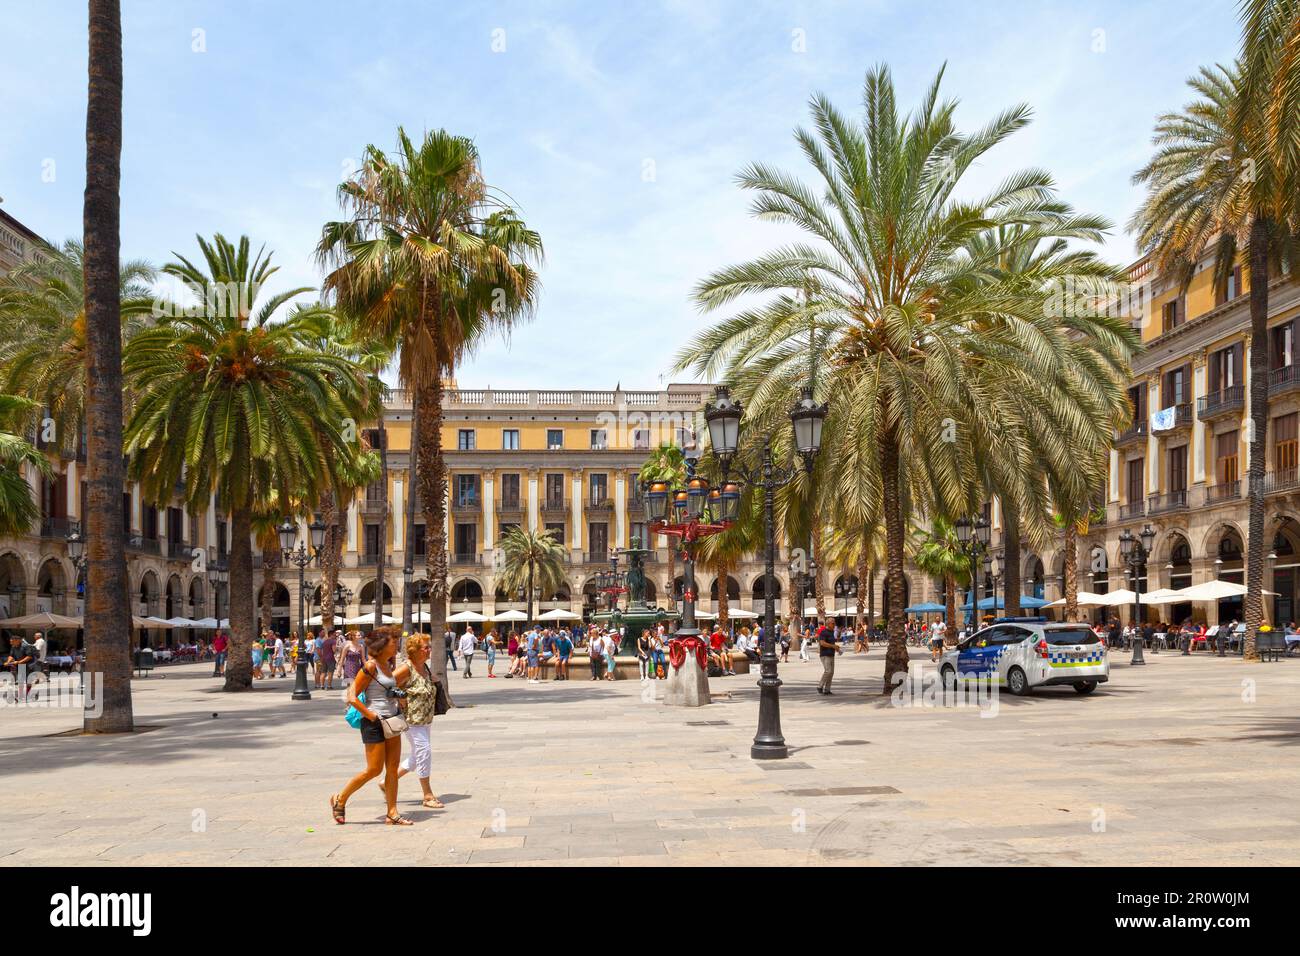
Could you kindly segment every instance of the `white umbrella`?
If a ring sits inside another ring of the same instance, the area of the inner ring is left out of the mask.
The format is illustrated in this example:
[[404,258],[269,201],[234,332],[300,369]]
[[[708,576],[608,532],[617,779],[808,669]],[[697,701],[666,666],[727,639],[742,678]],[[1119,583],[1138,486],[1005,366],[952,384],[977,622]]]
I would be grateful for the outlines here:
[[735,609],[733,610],[729,610],[729,617],[736,619],[755,619],[759,617],[758,613],[752,611],[741,609]]
[[580,620],[582,616],[562,608],[557,608],[537,616],[539,620]]
[[191,626],[197,629],[210,629],[229,628],[229,619],[224,619],[218,620],[212,617],[204,617],[206,618],[194,620]]
[[507,622],[526,621],[528,616],[525,612],[513,609],[494,614],[491,620],[498,622],[506,621]]
[[[1078,591],[1076,603],[1080,606],[1107,606],[1107,595],[1084,591]],[[1063,607],[1066,602],[1064,597],[1055,601],[1049,603],[1044,607]]]
[[697,620],[714,620],[718,617],[715,613],[697,609],[695,612],[695,616]]
[[[1176,592],[1179,596],[1177,600],[1189,602],[1206,602],[1245,595],[1248,590],[1245,585],[1221,580],[1211,580],[1198,585],[1194,585]],[[1264,588],[1261,593],[1272,596],[1277,593]]]
[[1187,598],[1181,596],[1181,591],[1165,588],[1161,588],[1151,592],[1142,594],[1141,600],[1144,605],[1162,605],[1186,602]]
[[486,616],[478,612],[470,610],[465,610],[452,615],[447,618],[447,623],[468,623],[483,622],[489,620]]
[[[342,622],[347,625],[366,625],[374,623],[374,616],[373,612],[363,613],[346,619]],[[381,624],[387,625],[401,623],[394,618],[386,614],[381,614]]]
[[18,629],[48,630],[58,628],[76,629],[83,626],[82,618],[62,615],[42,611],[28,615],[0,620],[0,627]]
[[180,616],[167,619],[166,623],[169,627],[176,628],[192,628],[196,626],[194,620]]

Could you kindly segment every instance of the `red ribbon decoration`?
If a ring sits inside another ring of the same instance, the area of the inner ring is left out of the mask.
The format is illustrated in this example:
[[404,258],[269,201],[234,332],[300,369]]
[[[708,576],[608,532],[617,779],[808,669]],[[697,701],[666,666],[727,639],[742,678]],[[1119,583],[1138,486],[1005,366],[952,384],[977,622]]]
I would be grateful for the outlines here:
[[682,638],[675,638],[669,641],[668,646],[670,663],[674,669],[678,669],[684,664],[687,654],[693,651],[699,666],[707,672],[707,645],[699,636],[689,636]]

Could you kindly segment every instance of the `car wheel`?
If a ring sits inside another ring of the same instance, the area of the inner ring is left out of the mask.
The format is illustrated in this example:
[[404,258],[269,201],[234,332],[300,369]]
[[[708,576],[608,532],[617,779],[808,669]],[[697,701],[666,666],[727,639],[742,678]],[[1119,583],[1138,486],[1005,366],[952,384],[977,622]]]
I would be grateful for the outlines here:
[[1018,667],[1012,667],[1008,673],[1007,680],[1008,689],[1015,696],[1024,696],[1028,694],[1030,689],[1025,671]]
[[953,667],[949,665],[941,668],[940,677],[941,675],[941,685],[945,691],[955,691],[957,683],[956,673]]
[[1082,681],[1073,685],[1076,692],[1081,695],[1087,695],[1092,693],[1099,684],[1095,681]]

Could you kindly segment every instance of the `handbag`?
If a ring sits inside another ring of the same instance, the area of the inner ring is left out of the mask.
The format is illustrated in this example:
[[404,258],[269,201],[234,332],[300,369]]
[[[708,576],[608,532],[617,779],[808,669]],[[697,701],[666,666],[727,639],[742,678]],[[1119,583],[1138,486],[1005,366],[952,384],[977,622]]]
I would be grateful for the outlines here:
[[381,718],[380,722],[382,727],[385,739],[390,739],[396,737],[408,730],[407,720],[399,714],[393,716]]
[[[364,718],[363,714],[357,708],[354,704],[350,704],[345,714],[345,720],[352,728],[359,729]],[[357,696],[356,700],[362,704],[367,702],[366,694],[363,692]]]
[[434,680],[435,693],[434,716],[440,716],[446,714],[450,708],[448,696],[442,681]]

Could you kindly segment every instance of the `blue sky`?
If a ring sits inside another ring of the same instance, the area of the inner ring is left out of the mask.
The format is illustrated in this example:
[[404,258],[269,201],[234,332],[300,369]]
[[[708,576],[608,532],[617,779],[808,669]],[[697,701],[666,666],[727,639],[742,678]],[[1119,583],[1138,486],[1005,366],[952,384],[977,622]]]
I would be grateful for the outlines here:
[[[195,233],[247,234],[275,251],[285,285],[319,285],[310,254],[322,222],[337,216],[335,188],[368,143],[390,148],[399,123],[413,133],[440,126],[476,140],[489,181],[510,195],[547,244],[541,305],[534,323],[480,349],[458,376],[464,387],[656,387],[669,381],[672,354],[704,321],[690,301],[690,289],[702,276],[788,239],[779,227],[753,222],[733,175],[756,159],[808,176],[790,133],[807,120],[807,97],[819,90],[857,115],[864,71],[878,61],[891,65],[904,104],[910,104],[946,60],[945,93],[960,100],[959,123],[969,129],[1017,101],[1033,106],[1036,122],[988,157],[972,188],[1030,164],[1051,170],[1068,202],[1117,223],[1105,251],[1118,262],[1133,259],[1134,247],[1123,227],[1139,196],[1129,176],[1146,158],[1153,117],[1186,101],[1184,81],[1200,64],[1232,59],[1239,33],[1233,1],[976,3],[924,2],[712,3],[707,0],[623,3],[255,2],[123,2],[126,86],[122,200],[123,253],[161,263],[174,251],[192,254]],[[79,234],[83,188],[86,36],[84,2],[0,0],[0,207],[51,240]]]

